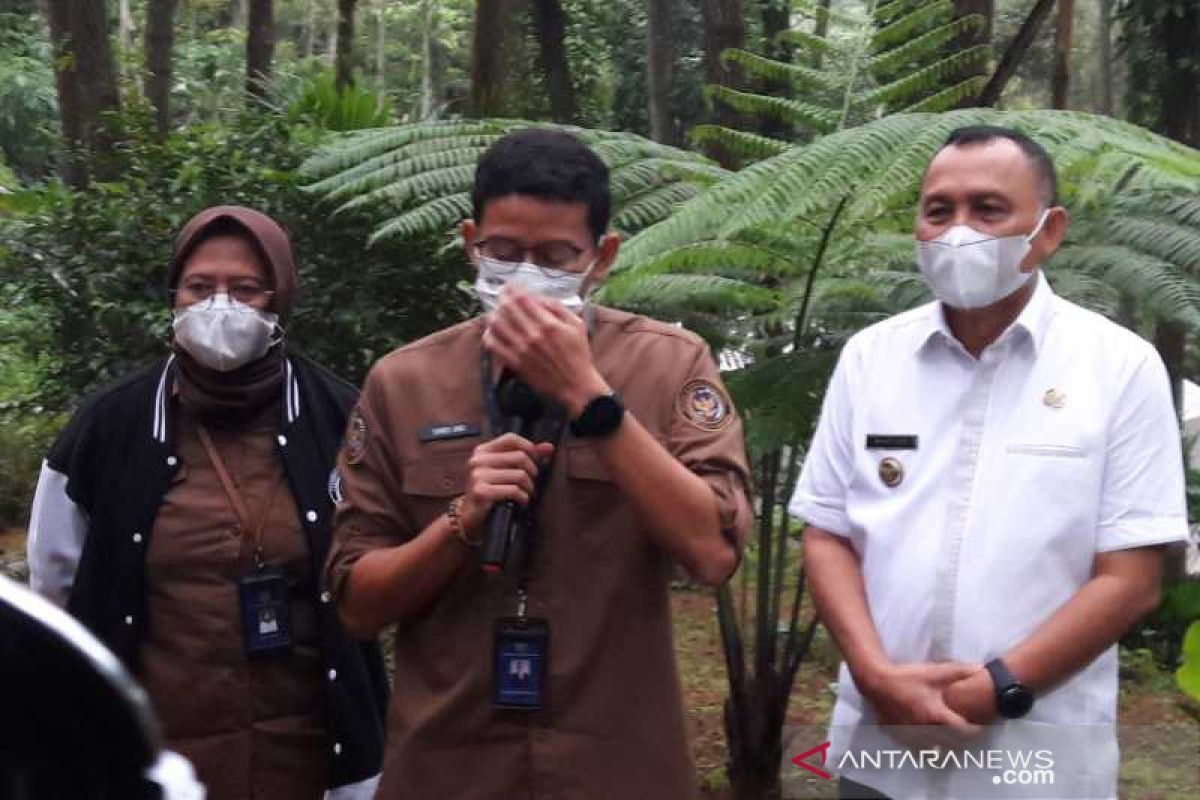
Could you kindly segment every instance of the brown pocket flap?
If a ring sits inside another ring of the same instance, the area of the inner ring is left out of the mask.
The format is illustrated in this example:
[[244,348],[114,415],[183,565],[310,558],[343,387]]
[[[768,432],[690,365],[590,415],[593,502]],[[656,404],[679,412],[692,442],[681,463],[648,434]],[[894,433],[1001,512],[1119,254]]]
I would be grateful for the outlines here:
[[468,449],[425,458],[405,464],[403,473],[402,486],[404,494],[433,497],[452,497],[465,493],[468,471],[467,462],[472,451]]
[[588,480],[611,481],[611,476],[607,468],[602,462],[594,449],[588,446],[574,446],[566,449],[567,473],[570,477]]

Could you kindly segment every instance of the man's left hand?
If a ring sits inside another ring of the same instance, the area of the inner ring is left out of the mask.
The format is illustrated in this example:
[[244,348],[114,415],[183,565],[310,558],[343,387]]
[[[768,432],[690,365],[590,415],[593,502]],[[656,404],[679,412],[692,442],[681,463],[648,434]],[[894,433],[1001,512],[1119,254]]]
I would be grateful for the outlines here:
[[972,723],[983,725],[989,724],[996,718],[997,714],[994,684],[986,668],[981,666],[970,675],[946,686],[943,692],[943,698],[947,706]]
[[571,418],[577,417],[590,400],[610,390],[593,363],[586,325],[581,318],[569,311],[560,302],[506,286],[499,305],[489,316],[482,345],[494,355],[500,365],[511,370],[540,394],[552,398],[565,407]]

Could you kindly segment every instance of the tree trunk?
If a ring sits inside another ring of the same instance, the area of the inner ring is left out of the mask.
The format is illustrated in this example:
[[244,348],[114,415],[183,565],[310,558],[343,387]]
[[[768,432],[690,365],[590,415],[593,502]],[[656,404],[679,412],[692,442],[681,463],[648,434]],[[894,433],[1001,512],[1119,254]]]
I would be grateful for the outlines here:
[[145,35],[145,50],[146,72],[144,79],[144,92],[154,107],[156,128],[160,136],[165,135],[170,125],[169,101],[173,68],[174,19],[176,0],[149,0],[147,8],[147,21]]
[[504,57],[509,31],[510,14],[516,10],[517,0],[477,0],[472,43],[470,110],[471,115],[477,117],[499,116],[504,113]]
[[376,72],[377,94],[378,103],[382,109],[386,94],[386,0],[379,0],[376,16]]
[[[829,21],[828,12],[831,10],[832,0],[818,0],[816,17],[814,29],[814,35],[819,38],[823,39],[828,36]],[[822,65],[822,54],[820,50],[814,49],[813,58],[813,68],[820,69]]]
[[1052,107],[1056,109],[1067,109],[1069,105],[1070,53],[1072,45],[1073,33],[1074,0],[1058,0],[1058,7],[1055,52],[1055,66],[1053,78],[1053,96]]
[[566,16],[560,0],[533,0],[532,6],[534,27],[539,45],[539,65],[545,81],[546,90],[549,98],[551,118],[558,123],[573,123],[578,121],[578,108],[565,47]]
[[[248,0],[232,0],[230,8],[230,26],[236,28],[242,28],[247,26],[249,20],[247,4]],[[254,2],[254,0],[249,0],[249,2]]]
[[994,106],[998,103],[1007,84],[1015,73],[1023,57],[1033,43],[1042,24],[1054,6],[1056,0],[1037,0],[1001,59],[995,70],[977,101],[977,106],[982,107]]
[[[762,26],[763,52],[767,57],[778,61],[791,62],[794,57],[793,47],[778,40],[778,36],[790,28],[791,0],[764,0],[760,13]],[[778,139],[791,139],[792,130],[785,122],[765,115],[759,122],[759,130],[763,135]],[[790,84],[786,81],[775,81],[765,80],[762,86],[763,93],[771,96],[788,97],[794,93]]]
[[[707,83],[740,89],[744,86],[741,71],[733,64],[725,65],[720,56],[726,50],[732,48],[744,48],[746,44],[746,28],[742,0],[702,0],[702,13],[704,24],[704,58]],[[717,103],[714,109],[713,120],[716,124],[735,128],[737,122],[737,114]],[[736,158],[718,145],[709,145],[708,155],[728,168],[736,168]]]
[[355,7],[358,0],[338,0],[338,15],[337,46],[335,64],[335,84],[340,93],[344,87],[354,85],[353,62],[354,57],[355,19]]
[[[954,0],[954,19],[960,19],[975,15],[982,16],[985,21],[982,27],[965,32],[955,39],[953,46],[958,52],[979,46],[987,46],[991,44],[994,18],[994,0]],[[951,79],[955,84],[975,78],[981,78],[988,75],[989,67],[988,59],[984,58],[960,71]],[[977,101],[974,97],[967,97],[959,103],[959,107],[973,107]]]
[[419,115],[420,120],[431,119],[434,115],[435,104],[437,95],[435,83],[435,75],[434,26],[436,21],[434,0],[423,0],[422,17],[422,66],[421,97]]
[[316,0],[306,0],[302,40],[302,52],[305,58],[311,57],[315,52],[315,39],[316,19],[315,15],[316,9]]
[[120,0],[118,8],[118,39],[123,65],[131,65],[133,60],[126,56],[133,51],[134,46],[135,24],[129,0]]
[[1113,89],[1112,33],[1111,29],[1113,0],[1099,0],[1100,13],[1099,30],[1099,74],[1100,82],[1099,113],[1109,116],[1113,116],[1115,111]]
[[54,64],[64,139],[68,153],[63,162],[62,175],[65,182],[76,187],[86,186],[91,176],[101,180],[112,180],[119,172],[115,149],[119,134],[116,121],[107,115],[119,111],[120,101],[109,37],[106,3],[89,0],[49,0],[46,7],[54,50]]
[[671,0],[647,0],[646,46],[647,50],[646,68],[647,106],[650,136],[654,141],[671,144],[675,143],[676,136],[671,105],[671,92],[674,60],[675,56],[671,33]]
[[1161,38],[1167,71],[1163,86],[1163,132],[1169,137],[1193,148],[1200,147],[1200,59],[1195,51],[1200,37],[1200,4],[1193,2],[1177,3],[1174,11],[1167,11],[1161,25]]
[[272,73],[275,38],[273,8],[273,0],[250,0],[248,19],[248,31],[246,51],[246,92],[252,100],[265,98],[268,90],[268,82]]

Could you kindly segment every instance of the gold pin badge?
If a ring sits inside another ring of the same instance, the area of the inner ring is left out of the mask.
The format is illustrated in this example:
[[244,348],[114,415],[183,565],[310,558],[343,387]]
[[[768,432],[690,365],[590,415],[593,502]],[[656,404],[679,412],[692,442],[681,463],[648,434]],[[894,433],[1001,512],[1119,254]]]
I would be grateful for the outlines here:
[[904,470],[903,466],[899,460],[893,457],[888,457],[880,461],[879,468],[879,475],[883,483],[890,488],[894,488],[903,482],[904,476]]
[[1055,409],[1060,409],[1065,406],[1067,399],[1066,394],[1061,392],[1054,388],[1051,388],[1046,391],[1043,397],[1043,403],[1048,407]]

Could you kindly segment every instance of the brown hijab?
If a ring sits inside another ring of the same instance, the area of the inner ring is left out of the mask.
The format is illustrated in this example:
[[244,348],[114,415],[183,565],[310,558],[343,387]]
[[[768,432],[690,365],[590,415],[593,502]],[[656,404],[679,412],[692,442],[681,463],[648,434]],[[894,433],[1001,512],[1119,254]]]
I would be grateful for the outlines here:
[[[254,419],[279,400],[284,376],[284,349],[282,343],[273,347],[260,359],[228,372],[214,370],[201,365],[179,346],[175,347],[177,362],[176,387],[181,404],[208,424],[230,427],[239,427]],[[282,227],[266,214],[241,206],[217,206],[202,211],[188,222],[177,237],[168,275],[169,288],[174,289],[178,284],[190,255],[203,240],[216,235],[243,235],[251,241],[258,252],[269,284],[274,293],[268,309],[278,315],[281,324],[286,323],[294,307],[298,278],[289,237]]]

